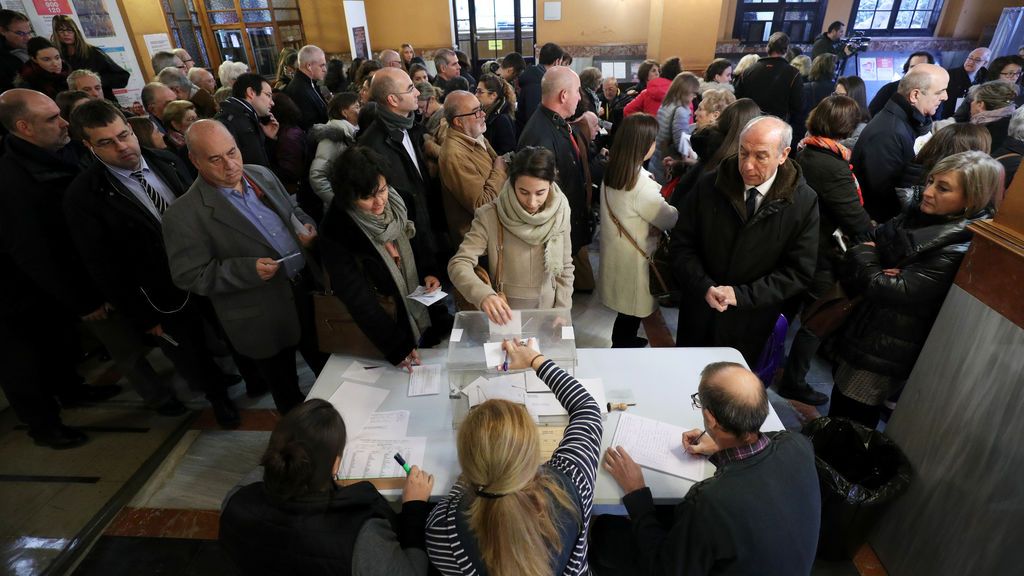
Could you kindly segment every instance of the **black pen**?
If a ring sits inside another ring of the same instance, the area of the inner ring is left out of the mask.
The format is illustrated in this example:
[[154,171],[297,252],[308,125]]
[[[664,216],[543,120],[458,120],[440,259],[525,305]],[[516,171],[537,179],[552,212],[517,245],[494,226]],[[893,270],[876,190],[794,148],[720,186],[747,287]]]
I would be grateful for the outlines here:
[[691,445],[697,445],[699,444],[701,439],[706,433],[706,428],[699,436],[692,440],[690,442]]

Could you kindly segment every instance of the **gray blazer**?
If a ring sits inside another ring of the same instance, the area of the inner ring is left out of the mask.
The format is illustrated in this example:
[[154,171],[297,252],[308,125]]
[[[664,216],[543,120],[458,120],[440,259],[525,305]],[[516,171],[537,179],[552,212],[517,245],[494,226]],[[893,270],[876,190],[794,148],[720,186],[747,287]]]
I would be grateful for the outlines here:
[[[179,287],[210,298],[220,322],[234,348],[244,356],[257,359],[270,357],[284,349],[299,344],[301,330],[290,282],[282,267],[269,281],[260,280],[256,270],[256,259],[266,257],[279,257],[274,249],[251,223],[214,187],[199,177],[188,191],[167,209],[163,216],[163,234],[173,281]],[[266,167],[246,164],[243,172],[263,191],[270,207],[288,224],[293,214],[301,223],[316,224],[289,197],[278,179]],[[306,262],[312,262],[312,256],[303,248]],[[290,223],[287,227],[302,247]]]

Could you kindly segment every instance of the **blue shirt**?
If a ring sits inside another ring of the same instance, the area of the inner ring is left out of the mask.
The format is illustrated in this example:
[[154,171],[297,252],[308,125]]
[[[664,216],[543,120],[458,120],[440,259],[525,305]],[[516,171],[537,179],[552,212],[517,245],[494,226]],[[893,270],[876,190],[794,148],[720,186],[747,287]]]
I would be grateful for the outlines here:
[[247,180],[243,179],[246,193],[242,194],[236,190],[228,188],[218,188],[228,201],[253,225],[278,253],[278,259],[295,253],[300,255],[281,261],[290,279],[304,268],[305,264],[300,247],[288,229],[289,223],[284,222],[278,214],[260,200]]
[[[162,221],[161,215],[157,210],[151,199],[139,182],[132,177],[132,170],[127,170],[104,163],[106,167],[125,188],[133,195],[135,199],[153,215],[158,221]],[[165,182],[153,171],[149,167],[144,158],[140,156],[140,168],[146,181],[169,206],[177,199]]]

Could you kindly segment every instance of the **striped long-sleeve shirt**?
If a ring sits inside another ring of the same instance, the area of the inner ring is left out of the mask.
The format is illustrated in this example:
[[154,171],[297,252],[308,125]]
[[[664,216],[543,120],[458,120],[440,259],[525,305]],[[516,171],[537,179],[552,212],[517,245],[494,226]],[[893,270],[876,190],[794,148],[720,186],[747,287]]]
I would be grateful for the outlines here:
[[[563,485],[571,488],[570,493],[582,513],[582,528],[577,535],[563,575],[589,574],[588,555],[588,537],[603,425],[599,406],[579,382],[551,361],[547,359],[538,370],[539,377],[546,383],[569,414],[569,421],[562,440],[549,461],[543,465],[562,477]],[[465,532],[458,526],[466,524],[460,517],[465,506],[463,499],[467,497],[467,487],[457,483],[446,498],[442,499],[430,514],[427,524],[427,550],[432,563],[446,576],[475,576],[479,573],[474,566],[482,564],[482,559],[471,557],[467,549],[477,550],[475,543],[462,542]]]

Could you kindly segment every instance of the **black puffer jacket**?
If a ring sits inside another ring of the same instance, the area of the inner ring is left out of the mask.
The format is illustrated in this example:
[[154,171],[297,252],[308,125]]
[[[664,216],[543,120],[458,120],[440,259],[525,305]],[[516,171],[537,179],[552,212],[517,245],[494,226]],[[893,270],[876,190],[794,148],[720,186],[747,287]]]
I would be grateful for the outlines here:
[[[851,296],[860,295],[865,297],[845,325],[838,344],[839,355],[854,367],[903,380],[909,376],[955,277],[960,264],[969,246],[972,234],[966,227],[972,221],[989,217],[986,210],[967,218],[960,216],[951,218],[924,215],[915,204],[905,213],[880,226],[870,235],[877,246],[862,244],[850,248],[840,273],[845,288]],[[900,274],[893,276],[884,275],[883,269],[899,268]]]

